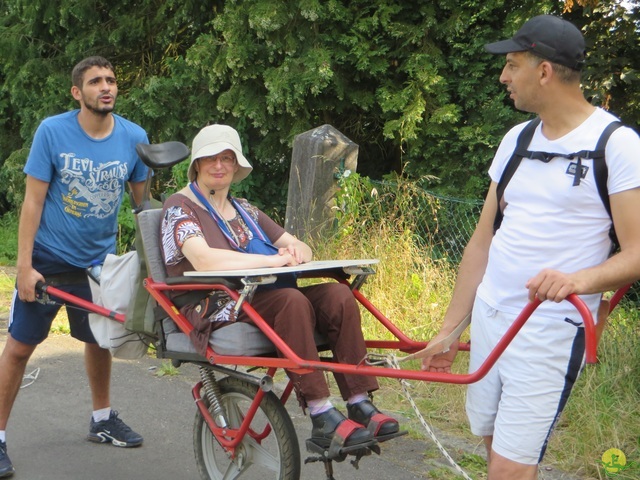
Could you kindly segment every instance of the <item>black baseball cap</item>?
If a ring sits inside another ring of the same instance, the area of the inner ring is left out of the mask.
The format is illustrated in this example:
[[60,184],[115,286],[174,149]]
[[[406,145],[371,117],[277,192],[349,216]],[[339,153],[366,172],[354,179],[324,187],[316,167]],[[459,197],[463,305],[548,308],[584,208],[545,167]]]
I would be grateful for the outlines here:
[[539,15],[528,20],[516,33],[511,39],[496,42],[485,45],[485,49],[492,54],[505,54],[515,52],[528,51],[542,58],[575,70],[580,70],[584,64],[585,52],[585,44],[583,36],[579,29],[569,22],[561,18],[550,15]]

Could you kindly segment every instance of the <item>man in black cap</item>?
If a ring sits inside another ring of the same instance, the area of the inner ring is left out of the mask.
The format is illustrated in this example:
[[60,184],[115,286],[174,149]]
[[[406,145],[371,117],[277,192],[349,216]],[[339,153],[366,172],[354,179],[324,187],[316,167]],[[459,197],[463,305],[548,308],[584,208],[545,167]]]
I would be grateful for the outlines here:
[[[485,45],[490,53],[506,55],[506,64],[500,77],[517,109],[535,114],[540,118],[526,152],[499,199],[497,185],[515,150],[518,137],[529,121],[514,127],[504,136],[489,170],[491,184],[478,225],[464,253],[452,299],[439,334],[432,340],[432,344],[449,335],[467,314],[472,311],[470,371],[476,371],[528,301],[542,301],[488,375],[468,388],[467,411],[473,433],[484,437],[488,453],[488,480],[534,480],[551,432],[584,363],[585,335],[581,317],[566,296],[578,293],[596,318],[602,293],[632,282],[640,278],[640,164],[637,160],[640,140],[633,130],[622,126],[612,133],[605,149],[608,178],[606,185],[612,216],[607,213],[594,176],[594,160],[571,154],[594,149],[603,131],[616,117],[590,104],[584,97],[580,84],[580,69],[584,63],[585,45],[582,34],[574,25],[556,16],[540,15],[526,22],[511,39]],[[455,343],[450,351],[424,359],[424,370],[448,372],[457,352]],[[620,245],[620,253],[610,256],[612,218]],[[496,231],[493,224],[499,209],[503,219]]]

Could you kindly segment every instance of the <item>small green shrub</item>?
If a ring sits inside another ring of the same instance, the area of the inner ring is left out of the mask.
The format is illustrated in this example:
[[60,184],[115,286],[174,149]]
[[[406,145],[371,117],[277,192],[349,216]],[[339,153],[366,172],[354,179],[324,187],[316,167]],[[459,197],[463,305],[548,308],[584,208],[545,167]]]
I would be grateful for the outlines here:
[[18,246],[18,215],[17,211],[10,211],[0,218],[0,265],[15,265],[17,260]]

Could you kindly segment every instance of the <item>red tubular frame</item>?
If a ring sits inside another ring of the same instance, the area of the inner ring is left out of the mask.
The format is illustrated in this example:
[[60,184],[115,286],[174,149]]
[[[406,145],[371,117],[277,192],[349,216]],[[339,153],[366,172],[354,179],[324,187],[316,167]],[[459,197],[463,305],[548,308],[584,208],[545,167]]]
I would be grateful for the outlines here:
[[[220,355],[208,346],[206,358],[210,364],[227,364],[271,368],[283,368],[300,373],[307,373],[313,370],[319,370],[343,373],[459,384],[468,384],[480,380],[490,369],[541,302],[537,300],[526,305],[502,338],[477,371],[469,374],[458,374],[427,372],[403,369],[388,369],[367,365],[365,359],[356,365],[331,362],[306,360],[299,357],[275,332],[253,308],[248,302],[243,302],[241,308],[282,354],[284,358]],[[215,290],[223,290],[236,300],[240,297],[238,292],[222,284],[182,284],[172,285],[154,282],[150,277],[144,280],[145,287],[163,309],[176,323],[181,331],[188,335],[193,328],[186,318],[179,312],[165,292],[172,291]],[[413,353],[425,347],[429,343],[410,339],[374,306],[358,289],[352,289],[354,298],[395,336],[397,340],[365,340],[368,348],[399,350],[406,353]],[[581,299],[577,295],[573,294],[566,298],[576,308],[584,323],[586,342],[585,349],[586,363],[591,364],[597,363],[597,341],[594,322],[591,313]],[[43,285],[43,292],[93,312],[113,319],[124,323],[124,315],[89,302],[51,286]],[[628,285],[617,290],[611,300],[609,312],[613,309],[631,286]],[[329,274],[328,276],[346,284],[345,280],[337,278]]]
[[[200,394],[203,385],[201,381],[193,387],[192,393],[197,407],[212,433],[223,448],[235,455],[235,450],[242,441],[245,435],[249,430],[250,425],[266,392],[259,388],[239,428],[220,427],[215,422]],[[268,424],[264,431],[259,433],[251,431],[250,435],[259,442],[271,433]],[[270,368],[267,374],[272,377],[276,373],[276,368]]]
[[[275,332],[253,308],[249,303],[243,302],[242,308],[252,321],[269,339],[282,354],[282,358],[227,355],[218,355],[211,347],[207,348],[206,360],[212,364],[225,364],[272,368],[283,368],[300,373],[304,373],[315,370],[383,377],[457,384],[467,384],[476,382],[485,376],[539,304],[539,300],[527,304],[482,365],[474,373],[460,374],[431,372],[403,369],[394,369],[368,365],[364,360],[356,365],[339,363],[328,361],[313,361],[300,358]],[[222,289],[235,299],[240,298],[238,293],[221,284],[185,284],[171,285],[155,282],[148,277],[145,281],[145,287],[177,324],[180,330],[188,335],[193,328],[185,317],[181,315],[164,292],[169,291],[200,290]],[[394,349],[411,353],[424,348],[429,342],[419,342],[411,340],[365,298],[358,290],[354,288],[353,294],[360,303],[399,340],[393,341],[366,341],[369,348]],[[586,360],[590,365],[597,362],[596,351],[597,345],[594,322],[590,311],[578,296],[572,295],[567,298],[576,308],[584,321],[586,340]]]
[[[267,424],[263,432],[256,432],[249,429],[261,402],[266,392],[259,388],[241,424],[238,428],[220,427],[215,421],[202,398],[201,392],[203,383],[199,382],[192,388],[192,394],[197,407],[200,413],[207,424],[210,430],[222,447],[226,449],[235,458],[235,450],[240,444],[247,433],[255,440],[259,443],[270,434],[271,430],[270,425]],[[293,389],[293,383],[289,381],[280,398],[282,405],[286,403]],[[273,377],[276,372],[277,368],[269,368],[267,372],[268,376]]]
[[[302,373],[316,369],[344,373],[459,384],[469,384],[477,381],[486,375],[536,308],[542,302],[538,300],[528,304],[516,319],[478,370],[470,374],[459,374],[428,372],[403,369],[396,369],[370,366],[363,362],[357,365],[342,364],[333,362],[312,361],[301,359],[291,349],[247,302],[243,302],[242,309],[259,329],[267,336],[282,353],[285,358],[233,356],[216,354],[211,347],[207,347],[206,360],[212,364],[227,364],[266,367],[271,378],[279,367]],[[192,393],[198,408],[212,434],[224,449],[234,458],[238,447],[248,432],[258,443],[269,433],[265,431],[260,435],[249,429],[265,393],[259,388],[239,428],[235,429],[223,428],[216,424],[201,396],[202,382],[193,387]],[[145,287],[185,334],[189,334],[193,328],[186,318],[179,312],[164,292],[172,290],[203,290],[218,289],[223,290],[236,300],[240,297],[238,293],[221,284],[210,284],[170,285],[154,282],[148,277],[144,282]],[[395,349],[411,353],[424,348],[429,342],[418,342],[409,338],[399,329],[356,289],[352,289],[355,298],[365,308],[396,337],[397,341],[366,341],[367,348]],[[582,317],[585,326],[586,348],[586,363],[597,363],[596,354],[597,342],[594,323],[591,313],[582,300],[577,295],[571,295],[568,299],[576,308]],[[280,401],[285,404],[294,386],[290,380],[282,395]],[[341,282],[348,283],[344,279],[336,279]]]
[[611,313],[616,306],[626,293],[631,288],[632,284],[627,285],[620,288],[616,291],[614,293],[610,300],[609,313]]
[[[317,370],[393,378],[457,384],[468,384],[476,382],[485,376],[541,302],[537,300],[527,304],[481,366],[474,372],[467,374],[441,373],[402,369],[386,368],[367,364],[364,359],[356,365],[338,363],[331,361],[313,361],[300,358],[273,330],[248,302],[243,302],[241,308],[282,354],[283,358],[261,356],[257,357],[226,355],[219,355],[209,346],[206,353],[206,361],[213,365],[222,364],[267,368],[267,375],[273,377],[279,367],[300,373],[306,373]],[[220,445],[234,457],[236,449],[247,433],[259,442],[270,433],[268,427],[262,432],[254,432],[249,428],[266,392],[259,388],[239,428],[220,427],[216,424],[201,395],[203,385],[201,381],[193,387],[192,392],[197,408]],[[156,282],[148,278],[144,280],[145,288],[185,334],[189,334],[193,328],[186,318],[180,313],[166,293],[170,291],[223,290],[236,300],[241,296],[237,292],[222,284],[182,284],[172,285]],[[365,340],[368,348],[402,351],[406,353],[414,353],[425,347],[429,342],[411,340],[385,316],[356,288],[351,289],[357,301],[394,336],[397,340]],[[578,296],[573,294],[567,297],[581,315],[585,330],[585,361],[590,364],[597,363],[597,341],[594,321],[588,308]],[[123,315],[86,301],[53,287],[45,285],[41,288],[44,293],[121,322],[125,320]],[[609,311],[613,310],[631,285],[620,288],[612,297]],[[292,391],[293,385],[290,381],[279,399],[285,404]],[[347,281],[330,273],[325,275],[349,286]],[[468,344],[460,343],[461,350],[468,349]]]
[[116,312],[90,302],[52,286],[44,284],[40,288],[43,293],[60,299],[73,305],[80,307],[89,311],[115,320],[121,323],[125,323],[125,315]]

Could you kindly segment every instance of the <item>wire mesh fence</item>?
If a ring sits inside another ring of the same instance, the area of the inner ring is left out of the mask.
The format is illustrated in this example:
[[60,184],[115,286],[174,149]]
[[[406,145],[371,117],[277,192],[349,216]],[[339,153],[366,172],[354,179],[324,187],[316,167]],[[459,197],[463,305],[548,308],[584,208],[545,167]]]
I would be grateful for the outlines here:
[[[411,189],[404,188],[402,193],[406,206],[404,208],[406,213],[407,206],[415,210],[411,215],[416,240],[432,259],[439,260],[445,259],[454,264],[458,264],[462,257],[462,253],[472,234],[481,212],[483,201],[474,199],[467,199],[444,196],[414,185]],[[378,198],[384,198],[386,194],[394,197],[398,196],[397,191],[401,186],[392,182],[372,181],[373,186],[380,190]]]
[[[451,197],[440,195],[426,189],[420,188],[414,184],[409,189],[393,182],[370,181],[380,192],[378,197],[383,198],[387,196],[393,198],[405,197],[402,209],[406,215],[408,209],[414,209],[408,216],[416,241],[429,257],[435,260],[445,260],[457,268],[460,261],[465,247],[474,231],[484,203],[482,200]],[[636,282],[626,295],[624,301],[636,305],[640,304],[640,282]]]

